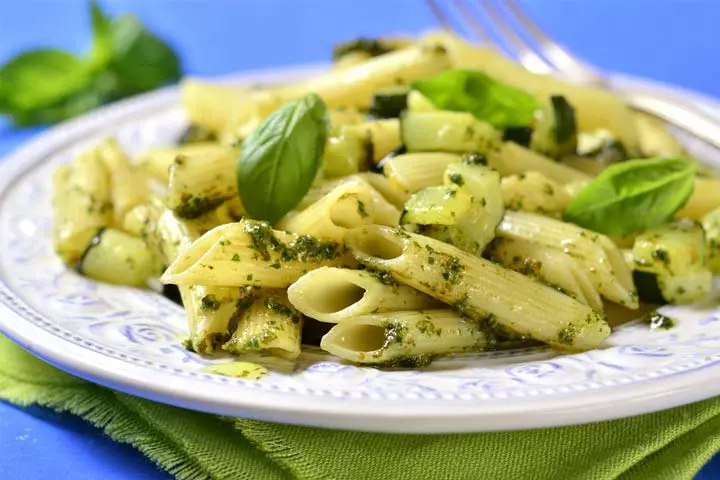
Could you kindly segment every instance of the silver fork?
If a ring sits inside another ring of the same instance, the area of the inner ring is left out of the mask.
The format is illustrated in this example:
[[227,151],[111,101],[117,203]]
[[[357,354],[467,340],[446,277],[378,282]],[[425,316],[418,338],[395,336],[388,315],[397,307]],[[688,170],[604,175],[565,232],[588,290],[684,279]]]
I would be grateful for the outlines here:
[[[449,9],[443,8],[437,0],[426,0],[434,15],[445,29],[453,30],[462,35],[468,33],[478,40],[498,46],[531,72],[542,74],[553,74],[576,83],[596,86],[614,91],[631,107],[657,117],[703,140],[714,147],[720,149],[720,123],[688,105],[651,94],[619,88],[610,81],[599,70],[570,53],[568,49],[553,40],[532,21],[513,0],[482,0],[475,2],[471,0],[451,0]],[[484,26],[483,17],[487,18],[492,26],[492,31]],[[523,28],[520,32],[515,25]]]

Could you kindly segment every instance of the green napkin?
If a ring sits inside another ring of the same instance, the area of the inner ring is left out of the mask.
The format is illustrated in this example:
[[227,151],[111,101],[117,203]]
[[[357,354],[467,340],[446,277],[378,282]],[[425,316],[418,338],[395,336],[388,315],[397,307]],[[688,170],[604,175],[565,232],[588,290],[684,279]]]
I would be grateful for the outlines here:
[[114,440],[131,444],[165,470],[180,479],[230,479],[234,480],[297,479],[500,479],[690,479],[714,455],[720,444],[720,398],[649,415],[596,424],[531,431],[448,435],[397,435],[345,432],[224,418],[163,405],[97,386],[57,370],[0,336],[0,398],[21,405],[37,404],[78,415],[104,430]]

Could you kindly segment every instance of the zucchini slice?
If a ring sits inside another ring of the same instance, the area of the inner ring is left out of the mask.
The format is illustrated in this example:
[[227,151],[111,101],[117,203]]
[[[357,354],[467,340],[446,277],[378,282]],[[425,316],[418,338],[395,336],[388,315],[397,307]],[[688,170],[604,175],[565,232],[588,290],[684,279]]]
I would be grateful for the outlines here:
[[368,113],[372,118],[377,119],[398,118],[403,111],[407,109],[408,99],[409,87],[405,86],[396,86],[379,91],[374,93],[369,107]]
[[407,111],[400,116],[401,139],[406,146],[409,152],[425,151],[464,152],[476,151],[485,152],[500,143],[500,135],[490,124],[478,120],[470,114],[465,112],[438,111],[432,112],[417,112]]
[[77,266],[77,271],[81,274],[93,279],[117,285],[144,286],[148,278],[152,275],[154,265],[152,253],[143,240],[112,228],[103,228],[98,230],[87,246]]
[[537,112],[535,129],[531,139],[531,149],[553,158],[557,158],[563,155],[575,153],[577,144],[577,127],[574,109],[564,97],[559,95],[552,95],[548,104]]
[[502,141],[510,141],[515,143],[526,148],[530,147],[531,140],[533,133],[532,127],[526,126],[521,126],[517,127],[507,127],[503,132]]
[[473,198],[465,191],[453,186],[438,186],[425,188],[413,194],[407,202],[399,223],[403,224],[438,225],[453,225],[467,215],[472,205]]

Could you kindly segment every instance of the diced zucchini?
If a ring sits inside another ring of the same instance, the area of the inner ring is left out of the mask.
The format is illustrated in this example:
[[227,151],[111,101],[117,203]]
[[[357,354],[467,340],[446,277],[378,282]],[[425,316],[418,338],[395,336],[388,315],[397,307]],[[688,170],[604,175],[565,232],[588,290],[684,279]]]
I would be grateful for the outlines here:
[[548,104],[537,112],[535,129],[531,138],[531,149],[537,151],[554,158],[575,152],[577,143],[577,128],[574,109],[562,95],[552,95]]
[[77,267],[78,272],[93,279],[119,285],[144,286],[154,270],[154,261],[151,251],[143,240],[112,228],[105,228],[99,230],[87,246]]
[[339,177],[357,173],[372,164],[372,146],[366,133],[352,125],[342,125],[332,128],[325,147],[323,159],[323,171],[326,177]]
[[453,225],[460,219],[465,217],[472,206],[472,198],[466,190],[451,186],[444,186],[428,187],[421,190],[412,195],[405,205],[405,209],[400,220],[400,224],[445,225]]
[[704,299],[710,291],[712,283],[712,272],[707,269],[702,269],[683,276],[658,276],[658,286],[664,297],[669,303],[678,304],[686,304]]
[[407,109],[412,112],[432,112],[440,110],[434,106],[430,100],[417,90],[411,90],[408,95],[407,102]]
[[438,111],[434,112],[415,112],[409,111],[401,115],[400,122],[401,137],[409,152],[422,151],[466,152],[473,151],[485,152],[500,143],[500,134],[490,124],[478,120],[469,113],[461,112]]
[[633,248],[633,254],[635,261],[635,269],[664,276],[684,276],[696,271],[707,267],[705,248],[705,234],[701,225],[693,220],[681,219],[646,230],[636,238]]
[[408,86],[398,86],[387,88],[374,93],[369,108],[368,113],[371,117],[379,119],[398,118],[403,111],[407,109],[409,88]]
[[503,141],[510,141],[515,143],[526,148],[530,147],[533,131],[532,127],[526,126],[521,126],[517,127],[509,127],[504,130],[502,138]]
[[702,223],[706,236],[706,250],[709,270],[710,269],[713,273],[720,274],[720,208],[714,210],[703,217]]
[[371,170],[376,173],[383,173],[383,168],[387,161],[395,157],[407,153],[407,147],[403,144],[402,144],[389,152],[378,161],[374,165]]

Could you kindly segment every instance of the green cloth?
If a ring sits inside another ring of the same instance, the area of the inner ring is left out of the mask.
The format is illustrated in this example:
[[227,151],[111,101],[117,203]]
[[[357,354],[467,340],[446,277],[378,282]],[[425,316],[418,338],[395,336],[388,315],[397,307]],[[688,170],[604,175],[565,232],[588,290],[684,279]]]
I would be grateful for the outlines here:
[[114,440],[131,444],[165,470],[181,479],[229,479],[238,480],[293,479],[494,479],[637,479],[668,480],[689,479],[717,452],[720,441],[720,398],[650,415],[596,424],[531,431],[449,435],[401,435],[358,433],[273,424],[256,421],[223,418],[163,405],[104,388],[73,377],[39,360],[0,335],[0,397],[19,405],[37,404],[78,415],[104,430]]

